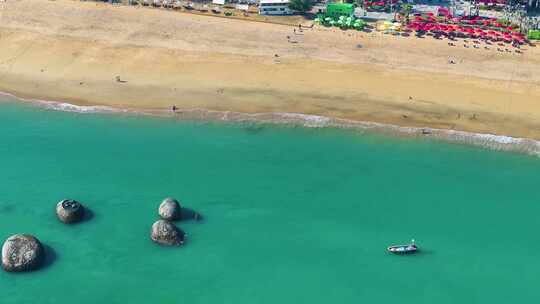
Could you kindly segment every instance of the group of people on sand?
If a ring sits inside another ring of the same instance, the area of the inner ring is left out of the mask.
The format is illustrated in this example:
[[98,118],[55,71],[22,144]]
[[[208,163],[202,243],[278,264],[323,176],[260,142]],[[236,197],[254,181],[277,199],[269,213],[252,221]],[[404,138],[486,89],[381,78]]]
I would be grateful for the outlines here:
[[[298,30],[295,26],[293,29],[293,34],[296,35],[300,33],[303,33],[303,28],[301,24],[298,24]],[[297,41],[291,39],[291,36],[287,35],[287,42],[292,43],[297,43]]]
[[[496,50],[500,52],[513,52],[503,43],[501,42],[496,44],[497,46]],[[515,49],[514,51],[519,54],[522,54],[521,48],[519,44],[520,43],[512,43],[511,46]],[[470,40],[473,42],[472,47],[476,49],[480,49],[481,47],[481,40]],[[493,43],[489,41],[485,41],[486,46],[482,47],[486,50],[490,50]],[[464,39],[463,42],[463,47],[466,48],[470,48],[469,41],[468,39]],[[450,46],[456,46],[456,45],[453,40],[447,43]]]

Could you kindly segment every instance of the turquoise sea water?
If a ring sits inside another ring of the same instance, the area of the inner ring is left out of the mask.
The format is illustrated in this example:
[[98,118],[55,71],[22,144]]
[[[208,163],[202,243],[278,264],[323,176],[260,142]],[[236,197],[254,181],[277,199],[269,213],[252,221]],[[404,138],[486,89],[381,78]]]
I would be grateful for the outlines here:
[[[0,239],[15,233],[32,233],[48,246],[49,259],[43,270],[25,274],[0,273],[1,303],[163,303],[538,303],[540,260],[540,158],[424,140],[394,138],[330,128],[316,129],[233,123],[207,123],[122,115],[66,113],[41,109],[18,103],[0,103]],[[177,223],[189,235],[186,246],[178,248],[159,247],[149,240],[150,225],[156,220],[159,201],[169,195],[204,215],[205,221]],[[53,211],[57,202],[66,197],[78,199],[93,211],[92,220],[69,227],[58,222]],[[385,253],[386,245],[407,242],[414,236],[423,252],[412,256],[396,256]]]

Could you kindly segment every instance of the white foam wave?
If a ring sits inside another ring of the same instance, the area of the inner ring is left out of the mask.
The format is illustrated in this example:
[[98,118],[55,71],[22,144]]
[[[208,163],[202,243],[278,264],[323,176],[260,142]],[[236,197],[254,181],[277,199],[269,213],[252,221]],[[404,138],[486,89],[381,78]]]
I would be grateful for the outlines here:
[[275,113],[279,115],[280,115],[284,118],[300,119],[306,122],[324,125],[330,123],[331,119],[328,117],[321,116],[317,115],[312,115],[296,113]]
[[63,111],[67,112],[86,113],[94,113],[115,112],[127,112],[127,110],[123,110],[111,107],[105,106],[81,106],[68,103],[58,103],[46,101],[35,101],[41,104],[45,107],[49,109]]
[[147,114],[161,116],[168,116],[187,119],[218,120],[237,122],[252,122],[286,124],[297,124],[307,127],[333,127],[357,129],[408,136],[440,139],[451,142],[471,145],[496,150],[517,152],[540,156],[540,141],[530,139],[499,135],[430,128],[405,127],[389,124],[341,119],[309,114],[280,112],[264,113],[244,113],[228,111],[218,111],[195,108],[186,110],[182,109],[174,113],[167,110],[143,111],[116,108],[107,106],[81,106],[63,102],[50,101],[31,99],[25,99],[6,93],[0,92],[0,94],[35,104],[49,109],[61,111],[81,113],[122,113]]
[[97,106],[99,105],[85,106],[77,105],[64,102],[54,101],[35,99],[23,98],[4,92],[0,92],[0,96],[5,96],[10,97],[14,99],[23,101],[31,103],[48,109],[68,112],[85,113],[93,113],[116,112],[129,112],[125,109],[121,109],[107,106]]

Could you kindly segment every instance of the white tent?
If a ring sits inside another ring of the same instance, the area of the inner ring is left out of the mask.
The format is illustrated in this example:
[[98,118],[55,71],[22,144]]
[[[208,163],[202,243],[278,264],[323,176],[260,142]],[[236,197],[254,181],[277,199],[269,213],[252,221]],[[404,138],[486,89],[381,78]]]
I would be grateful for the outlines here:
[[249,5],[247,4],[236,4],[236,9],[239,10],[244,11],[248,11],[249,9]]

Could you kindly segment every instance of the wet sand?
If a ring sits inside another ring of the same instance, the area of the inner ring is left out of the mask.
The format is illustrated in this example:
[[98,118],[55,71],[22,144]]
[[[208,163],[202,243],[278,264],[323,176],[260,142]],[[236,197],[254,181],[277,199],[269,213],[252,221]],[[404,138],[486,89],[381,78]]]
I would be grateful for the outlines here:
[[[202,109],[248,113],[284,112],[317,115],[361,121],[370,121],[404,126],[441,128],[540,139],[540,47],[525,47],[522,54],[511,52],[498,52],[495,45],[488,49],[464,48],[461,41],[451,48],[447,42],[426,38],[384,36],[378,33],[364,33],[315,27],[296,35],[290,26],[216,18],[155,9],[138,8],[62,0],[52,1],[23,0],[0,3],[0,90],[24,97],[63,101],[81,105],[102,105],[139,110],[160,110],[175,105],[182,110]],[[448,64],[449,59],[455,60],[457,64]]]

